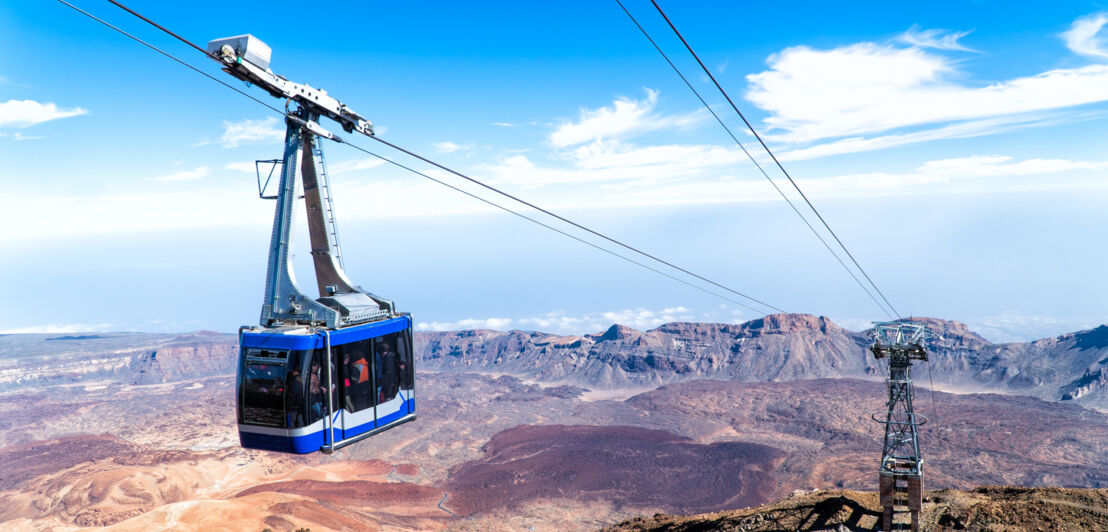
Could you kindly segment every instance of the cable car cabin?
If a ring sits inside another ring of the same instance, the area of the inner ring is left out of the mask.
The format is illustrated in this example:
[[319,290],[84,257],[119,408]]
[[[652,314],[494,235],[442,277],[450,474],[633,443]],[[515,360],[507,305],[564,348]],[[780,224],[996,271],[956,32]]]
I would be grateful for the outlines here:
[[[372,124],[324,91],[290,81],[269,69],[270,47],[248,34],[209,41],[208,50],[230,75],[263,88],[271,95],[286,100],[286,128],[283,159],[266,161],[281,169],[276,194],[267,194],[258,169],[259,198],[276,200],[259,326],[240,328],[240,359],[237,384],[237,410],[240,441],[243,447],[296,453],[329,452],[415,418],[411,317],[397,312],[393,301],[375,295],[354,284],[344,270],[331,191],[320,139],[341,140],[318,123],[324,117],[338,122],[346,132],[373,135]],[[293,275],[291,236],[293,204],[303,198],[318,298],[304,294]]]
[[241,446],[247,448],[296,453],[329,452],[415,418],[414,373],[410,316],[403,315],[390,319],[338,329],[300,327],[248,328],[241,332],[238,377],[238,423]]

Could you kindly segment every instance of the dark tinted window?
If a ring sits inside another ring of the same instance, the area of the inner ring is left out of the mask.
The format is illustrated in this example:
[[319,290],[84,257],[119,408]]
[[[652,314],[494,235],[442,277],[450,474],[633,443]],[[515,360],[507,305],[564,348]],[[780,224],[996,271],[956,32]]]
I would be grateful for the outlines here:
[[408,390],[414,389],[414,375],[413,352],[411,344],[411,333],[410,329],[399,334],[400,341],[398,346],[400,353],[401,369],[400,373],[401,387]]
[[345,344],[336,348],[341,362],[343,397],[343,406],[349,411],[360,411],[373,406],[375,397],[374,389],[371,344],[372,340],[368,339]]
[[381,402],[389,401],[396,396],[400,387],[402,367],[398,346],[400,337],[400,333],[393,333],[376,339],[374,344],[375,360],[378,367],[377,380],[379,391],[379,398]]
[[310,424],[320,419],[322,419],[327,411],[326,398],[326,375],[324,371],[323,360],[324,350],[315,350],[311,359],[308,371],[308,375],[306,379],[307,387],[307,403],[308,407],[307,412],[307,423]]
[[243,378],[243,421],[247,424],[263,425],[277,427],[285,427],[284,404],[284,386],[285,368],[283,363],[258,361],[249,359],[245,363]]
[[311,350],[307,351],[290,351],[286,366],[285,409],[287,426],[292,428],[305,426],[307,422],[307,404],[306,400],[307,382],[304,376],[307,371],[306,366],[311,358]]

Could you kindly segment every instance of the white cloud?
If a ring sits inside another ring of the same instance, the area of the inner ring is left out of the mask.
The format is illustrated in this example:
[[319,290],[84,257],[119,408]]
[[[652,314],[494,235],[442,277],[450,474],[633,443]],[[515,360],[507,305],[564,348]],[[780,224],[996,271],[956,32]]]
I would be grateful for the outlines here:
[[23,135],[22,131],[17,131],[10,133],[0,132],[0,137],[4,137],[9,138],[13,141],[17,141],[37,140],[45,138],[44,136],[27,135]]
[[276,117],[269,117],[262,120],[245,120],[238,122],[223,121],[222,125],[224,130],[221,140],[222,145],[228,148],[235,147],[247,143],[272,142],[279,142],[284,139],[285,131]]
[[256,164],[253,162],[233,162],[226,165],[223,167],[230,170],[254,174],[256,173]]
[[191,170],[178,171],[167,175],[151,178],[149,180],[164,182],[189,181],[200,179],[210,174],[210,171],[208,167],[201,166]]
[[[956,194],[970,192],[991,192],[1017,190],[1085,189],[1104,188],[1108,185],[1098,173],[1084,174],[1070,181],[1043,178],[1068,172],[1108,170],[1108,161],[1082,161],[1036,158],[1014,161],[1012,157],[999,155],[979,155],[967,157],[944,159],[925,162],[912,173],[875,173],[846,175],[824,178],[799,180],[801,188],[811,196],[838,197],[903,194],[924,191],[931,193]],[[1034,177],[1034,180],[1014,180],[1020,177]]]
[[581,334],[602,332],[614,324],[624,325],[640,330],[652,329],[665,323],[680,321],[733,321],[726,316],[713,312],[697,315],[690,309],[680,306],[659,310],[650,310],[642,308],[573,315],[562,311],[550,312],[539,316],[518,318],[470,318],[448,322],[423,322],[417,324],[417,329],[427,331],[451,331],[471,329],[518,330],[528,330],[558,334]]
[[682,115],[661,116],[653,112],[658,99],[658,91],[646,89],[648,97],[644,100],[634,100],[627,98],[616,99],[611,106],[595,109],[581,109],[577,122],[565,122],[559,125],[548,139],[554,146],[562,148],[592,142],[631,137],[643,133],[656,130],[690,126],[701,120],[707,115],[699,111]]
[[747,76],[750,86],[747,98],[771,115],[765,121],[774,133],[772,138],[778,142],[797,143],[883,132],[905,127],[931,126],[946,122],[992,118],[1058,109],[1108,100],[1108,66],[1094,65],[1071,69],[1058,69],[978,87],[963,85],[951,80],[956,72],[953,61],[918,47],[907,48],[871,43],[860,43],[829,50],[818,50],[801,46],[786,49],[768,58],[769,70]]
[[451,153],[461,150],[469,150],[473,145],[460,145],[456,143],[448,141],[443,142],[434,142],[432,145],[438,153],[444,154]]
[[[1100,190],[1108,188],[1108,180],[1103,179],[1102,172],[1108,169],[1108,161],[1088,161],[1037,158],[1017,160],[1007,156],[989,155],[926,161],[913,171],[901,173],[880,172],[797,179],[798,184],[810,198],[883,197],[911,194],[960,194],[1062,190]],[[602,185],[597,192],[585,198],[569,198],[561,200],[563,204],[582,208],[595,207],[646,207],[650,206],[736,203],[780,200],[779,194],[763,180],[740,180],[723,177],[667,182],[658,181],[648,187],[629,187]],[[786,193],[798,200],[793,194],[786,189]]]
[[499,183],[510,183],[529,187],[583,183],[623,182],[625,186],[638,186],[697,176],[710,169],[727,167],[746,160],[746,156],[736,148],[702,145],[666,145],[639,147],[614,141],[606,142],[601,141],[576,148],[564,154],[564,160],[570,163],[569,167],[540,167],[524,155],[512,155],[495,164],[478,167]]
[[53,120],[87,114],[88,110],[78,107],[67,109],[59,108],[55,103],[42,103],[31,100],[10,100],[0,104],[0,127],[14,127],[23,128]]
[[1103,40],[1100,36],[1100,31],[1108,21],[1108,13],[1101,12],[1078,18],[1071,25],[1070,29],[1060,35],[1070,50],[1080,55],[1099,58],[1108,58],[1108,51]]
[[961,38],[969,34],[970,31],[957,32],[940,29],[933,29],[923,30],[914,24],[911,28],[897,38],[898,41],[912,46],[924,48],[931,48],[943,50],[970,51],[976,51],[962,45],[958,42]]
[[516,127],[516,124],[509,123],[505,122],[493,122],[492,125],[502,127]]
[[119,327],[111,323],[88,324],[72,323],[74,324],[49,324],[28,326],[2,330],[0,330],[0,334],[57,334],[87,332],[107,332]]
[[967,121],[909,133],[882,135],[871,137],[849,137],[807,147],[794,149],[778,153],[778,158],[783,161],[802,160],[834,155],[881,149],[934,140],[968,138],[1006,132],[1065,121],[1070,122],[1077,119],[1073,117],[1066,118],[1056,114],[1042,113],[1000,117]]
[[1108,322],[1108,315],[1062,318],[1037,315],[1019,311],[1005,311],[995,315],[973,318],[963,320],[971,329],[992,342],[1000,343],[1007,342],[1026,342],[1091,329]]
[[[226,189],[213,189],[146,193],[104,194],[92,198],[87,194],[46,193],[38,195],[35,202],[12,202],[6,206],[3,218],[11,220],[38,219],[33,230],[0,232],[0,243],[27,240],[41,241],[56,238],[67,238],[100,235],[157,232],[166,230],[217,227],[251,226],[259,221],[272,218],[272,203],[250,200],[254,192],[241,186]],[[75,224],[72,220],[82,220]]]
[[488,318],[482,319],[471,318],[450,322],[432,322],[428,323],[424,322],[417,324],[417,329],[428,331],[445,331],[477,329],[508,330],[513,322],[511,318]]
[[366,157],[360,159],[340,161],[334,164],[328,164],[327,170],[331,175],[335,175],[374,168],[384,164],[383,160],[373,157]]

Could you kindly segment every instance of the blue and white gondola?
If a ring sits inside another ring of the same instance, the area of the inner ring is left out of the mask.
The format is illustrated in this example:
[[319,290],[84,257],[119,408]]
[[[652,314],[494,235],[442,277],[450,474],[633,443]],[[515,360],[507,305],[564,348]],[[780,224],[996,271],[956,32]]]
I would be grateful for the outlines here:
[[[415,419],[414,374],[410,316],[402,315],[395,318],[336,330],[302,327],[244,329],[241,334],[241,353],[238,374],[238,424],[241,446],[248,448],[304,454],[319,451],[332,451],[398,425]],[[365,366],[369,379],[364,379],[359,361]]]

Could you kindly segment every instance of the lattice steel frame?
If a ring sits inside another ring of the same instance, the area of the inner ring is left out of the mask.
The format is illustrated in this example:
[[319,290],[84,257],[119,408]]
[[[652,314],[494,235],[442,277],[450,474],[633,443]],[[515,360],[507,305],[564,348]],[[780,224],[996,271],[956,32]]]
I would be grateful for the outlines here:
[[911,515],[911,531],[919,530],[919,513],[922,507],[922,472],[923,460],[918,439],[918,430],[927,420],[914,412],[912,400],[911,365],[914,360],[928,361],[928,355],[922,344],[931,334],[924,324],[909,322],[888,322],[875,324],[873,331],[874,344],[870,347],[876,359],[887,359],[889,364],[887,410],[881,420],[876,413],[872,415],[874,420],[884,425],[885,430],[882,454],[879,468],[880,494],[883,511],[883,530],[892,530],[895,506],[907,507]]

